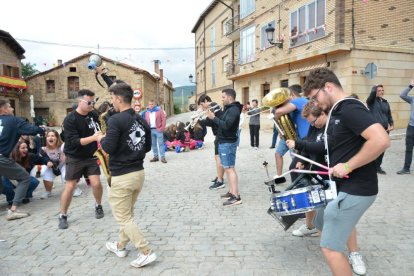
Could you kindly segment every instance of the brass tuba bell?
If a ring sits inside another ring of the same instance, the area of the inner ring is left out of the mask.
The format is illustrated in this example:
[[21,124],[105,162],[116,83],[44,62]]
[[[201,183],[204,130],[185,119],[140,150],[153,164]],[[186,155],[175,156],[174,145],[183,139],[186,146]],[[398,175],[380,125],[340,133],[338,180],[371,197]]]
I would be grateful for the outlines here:
[[[290,94],[290,89],[282,87],[280,88],[276,88],[272,90],[268,93],[265,96],[262,100],[262,105],[270,107],[275,108],[284,104],[289,100]],[[274,115],[272,118],[277,129],[279,133],[284,140],[296,140],[296,129],[290,118],[291,117],[287,114],[281,116],[278,120],[274,120]]]

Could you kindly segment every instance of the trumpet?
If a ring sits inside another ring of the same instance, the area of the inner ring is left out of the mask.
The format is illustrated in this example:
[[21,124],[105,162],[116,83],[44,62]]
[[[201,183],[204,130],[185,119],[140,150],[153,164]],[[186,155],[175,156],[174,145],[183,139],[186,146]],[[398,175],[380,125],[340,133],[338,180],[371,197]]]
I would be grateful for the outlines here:
[[[249,118],[254,116],[259,115],[268,111],[271,112],[271,107],[267,106],[263,106],[261,107],[255,108],[251,110],[247,111],[249,112],[247,113],[254,112],[254,114],[248,115],[250,114],[246,115],[246,118]],[[260,110],[260,112],[256,113],[255,112]]]
[[205,119],[208,113],[208,111],[211,111],[215,113],[221,109],[220,105],[216,104],[214,105],[209,107],[208,109],[204,110],[196,111],[196,113],[191,116],[190,119],[191,119],[190,124],[185,127],[185,130],[188,131],[190,127],[191,128],[195,128],[194,127],[199,120]]

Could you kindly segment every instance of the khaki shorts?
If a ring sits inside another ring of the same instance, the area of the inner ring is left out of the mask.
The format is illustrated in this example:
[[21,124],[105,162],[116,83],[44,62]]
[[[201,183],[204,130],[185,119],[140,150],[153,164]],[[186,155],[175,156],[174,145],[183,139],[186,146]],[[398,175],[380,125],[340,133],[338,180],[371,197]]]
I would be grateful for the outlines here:
[[72,158],[68,156],[66,156],[66,172],[65,179],[66,181],[79,179],[83,176],[98,175],[101,175],[99,166],[97,162],[97,158],[81,159]]

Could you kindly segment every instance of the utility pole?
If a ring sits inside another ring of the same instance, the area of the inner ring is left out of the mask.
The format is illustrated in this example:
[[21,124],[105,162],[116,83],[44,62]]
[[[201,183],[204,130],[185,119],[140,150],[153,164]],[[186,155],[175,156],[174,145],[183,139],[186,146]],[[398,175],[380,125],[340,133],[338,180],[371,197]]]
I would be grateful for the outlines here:
[[183,90],[184,90],[183,87],[181,92],[183,93],[181,93],[182,95],[181,94],[182,102],[181,111],[183,114],[184,110],[184,99]]

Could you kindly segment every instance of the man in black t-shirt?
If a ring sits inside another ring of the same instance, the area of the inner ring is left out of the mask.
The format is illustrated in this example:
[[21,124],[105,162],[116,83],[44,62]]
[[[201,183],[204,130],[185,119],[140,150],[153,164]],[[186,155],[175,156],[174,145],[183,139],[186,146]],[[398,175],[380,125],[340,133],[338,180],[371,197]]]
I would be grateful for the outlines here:
[[64,148],[64,152],[66,156],[66,173],[65,178],[66,182],[64,190],[61,196],[61,208],[59,218],[59,228],[64,229],[68,228],[67,217],[67,212],[72,199],[72,193],[76,186],[78,181],[83,175],[87,175],[90,180],[96,202],[95,209],[95,217],[99,219],[104,217],[104,213],[101,204],[103,190],[100,180],[100,169],[94,154],[97,149],[97,143],[100,133],[97,114],[91,111],[95,102],[94,99],[95,93],[89,90],[83,89],[78,92],[78,105],[76,109],[67,115],[63,123],[65,140]]
[[[352,275],[351,267],[343,253],[347,241],[351,234],[356,235],[354,228],[361,217],[374,201],[378,192],[378,182],[375,164],[375,160],[390,144],[389,138],[383,127],[377,123],[363,103],[355,99],[346,98],[347,94],[343,89],[336,75],[326,68],[312,70],[304,85],[304,94],[324,110],[330,110],[330,116],[327,126],[327,136],[328,164],[331,168],[330,172],[337,184],[338,196],[328,204],[323,212],[319,212],[315,221],[315,226],[322,230],[320,246],[331,270],[334,275]],[[356,256],[351,253],[349,257],[351,264],[362,262],[361,255]],[[355,271],[359,274],[365,274],[365,266],[363,271]],[[323,226],[320,222],[323,214]]]
[[131,262],[131,266],[138,267],[144,266],[154,261],[157,257],[155,253],[149,248],[149,244],[139,227],[133,220],[134,216],[133,214],[134,206],[143,187],[145,176],[143,164],[146,153],[151,150],[151,130],[146,121],[134,112],[131,106],[133,92],[132,87],[125,83],[118,83],[110,86],[109,91],[111,95],[113,107],[117,113],[112,116],[108,119],[108,123],[106,137],[100,136],[98,140],[101,142],[102,149],[106,151],[109,155],[109,168],[112,176],[111,185],[108,191],[108,197],[112,212],[120,227],[119,234],[119,240],[115,242],[106,242],[107,249],[115,254],[119,257],[125,257],[128,253],[126,246],[129,241],[140,251],[137,259]]

